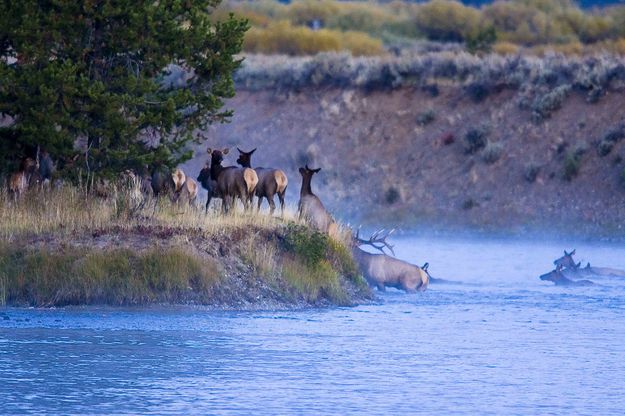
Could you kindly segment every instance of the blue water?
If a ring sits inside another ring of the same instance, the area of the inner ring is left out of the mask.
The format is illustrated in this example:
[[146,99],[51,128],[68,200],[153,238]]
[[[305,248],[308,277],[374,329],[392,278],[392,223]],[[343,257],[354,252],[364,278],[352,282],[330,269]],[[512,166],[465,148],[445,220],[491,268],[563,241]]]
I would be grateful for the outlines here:
[[[220,312],[189,308],[115,309],[108,308],[40,309],[0,309],[0,414],[82,414],[86,413],[229,414],[586,414],[597,415],[622,414],[625,404],[625,280],[602,280],[598,287],[561,288],[539,280],[537,275],[550,270],[552,260],[566,248],[559,244],[431,239],[405,239],[397,242],[397,256],[419,263],[430,262],[433,276],[462,281],[465,285],[434,285],[424,294],[406,294],[391,289],[380,297],[380,304],[322,310],[247,312]],[[598,266],[625,267],[625,250],[619,246],[577,246],[577,258]]]

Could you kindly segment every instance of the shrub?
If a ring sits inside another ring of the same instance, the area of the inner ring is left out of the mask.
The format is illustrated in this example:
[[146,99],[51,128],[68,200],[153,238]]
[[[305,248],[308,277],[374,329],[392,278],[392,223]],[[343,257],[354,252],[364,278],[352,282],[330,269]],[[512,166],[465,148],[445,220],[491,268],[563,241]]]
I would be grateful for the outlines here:
[[491,51],[494,43],[496,42],[497,38],[496,32],[494,26],[489,27],[480,29],[466,36],[466,45],[467,51],[474,54],[479,52],[486,53]]
[[571,90],[571,86],[567,84],[565,85],[561,85],[543,95],[536,97],[531,105],[532,115],[535,121],[541,121],[550,117],[553,112],[559,109]]
[[434,121],[436,117],[435,114],[434,110],[430,108],[430,109],[424,111],[418,114],[416,120],[418,125],[424,126]]
[[488,141],[487,145],[485,146],[481,156],[483,161],[488,164],[492,164],[499,160],[503,152],[503,144],[499,142],[494,142]]
[[416,25],[418,29],[430,39],[434,40],[458,42],[463,41],[468,34],[477,30],[480,24],[480,12],[472,7],[468,7],[456,1],[440,0],[433,0],[418,7],[416,18]]
[[487,144],[488,129],[482,126],[482,127],[470,129],[464,136],[464,150],[466,154],[473,154],[484,148]]
[[493,85],[491,81],[485,80],[479,80],[471,83],[465,87],[465,90],[474,102],[480,102],[484,100],[493,90]]
[[401,200],[401,195],[398,189],[392,186],[386,190],[384,198],[385,202],[389,205],[393,205]]
[[572,151],[567,154],[564,161],[564,170],[563,175],[565,180],[570,181],[574,179],[578,175],[581,165],[581,155],[578,155],[576,151]]
[[598,142],[597,147],[597,152],[599,156],[603,157],[609,154],[612,150],[616,143],[625,138],[625,125],[619,125],[605,133],[603,138]]
[[326,258],[326,249],[328,246],[328,238],[326,234],[312,230],[304,226],[298,225],[290,225],[287,231],[284,242],[286,250],[296,255],[297,257],[302,259],[307,266],[312,267],[317,266],[320,262]]
[[530,183],[536,182],[535,181],[540,171],[540,166],[534,163],[528,163],[525,167],[524,176],[525,180]]

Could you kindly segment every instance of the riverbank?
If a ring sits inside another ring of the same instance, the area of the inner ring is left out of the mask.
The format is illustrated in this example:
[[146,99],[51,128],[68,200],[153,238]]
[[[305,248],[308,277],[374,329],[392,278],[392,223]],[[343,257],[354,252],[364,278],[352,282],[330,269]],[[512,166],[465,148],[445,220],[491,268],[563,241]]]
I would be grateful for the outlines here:
[[45,307],[75,305],[138,305],[161,304],[205,305],[223,309],[274,309],[351,305],[372,299],[371,292],[360,276],[345,244],[313,231],[289,214],[283,219],[262,214],[236,214],[225,217],[214,211],[204,214],[202,210],[185,205],[172,205],[162,200],[154,207],[155,200],[132,201],[128,197],[132,192],[118,191],[115,198],[98,198],[70,188],[31,195],[16,203],[3,196],[0,207],[0,305]]

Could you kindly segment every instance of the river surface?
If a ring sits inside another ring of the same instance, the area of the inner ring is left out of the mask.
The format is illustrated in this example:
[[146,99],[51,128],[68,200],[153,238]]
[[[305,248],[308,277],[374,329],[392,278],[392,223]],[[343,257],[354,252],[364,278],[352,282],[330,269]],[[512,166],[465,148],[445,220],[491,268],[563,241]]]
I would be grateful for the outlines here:
[[[381,294],[379,304],[321,310],[246,312],[218,312],[195,308],[112,309],[108,308],[34,309],[0,309],[0,414],[124,414],[340,414],[558,414],[621,415],[625,408],[625,280],[601,279],[601,286],[564,288],[537,279],[566,248],[562,244],[487,240],[397,239],[397,256],[421,264],[428,260],[432,276],[465,282],[461,285],[447,284],[431,285],[426,293],[408,294],[393,290]],[[597,265],[625,269],[624,246],[577,244],[577,259]]]

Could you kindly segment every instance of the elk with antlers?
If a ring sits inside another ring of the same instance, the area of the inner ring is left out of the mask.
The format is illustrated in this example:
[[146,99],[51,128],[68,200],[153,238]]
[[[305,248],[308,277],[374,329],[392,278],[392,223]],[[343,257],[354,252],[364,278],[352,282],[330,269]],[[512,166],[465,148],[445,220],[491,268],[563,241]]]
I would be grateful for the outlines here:
[[[255,190],[255,194],[258,198],[258,210],[260,210],[262,199],[266,198],[270,206],[270,215],[274,215],[275,205],[273,198],[277,194],[280,202],[282,215],[284,214],[285,194],[288,183],[287,175],[281,169],[265,168],[259,167],[254,169],[259,180]],[[251,168],[251,156],[257,150],[255,149],[249,152],[245,152],[238,148],[240,155],[236,162],[245,168]]]
[[[426,262],[423,267],[420,267],[387,255],[384,251],[386,247],[394,256],[393,246],[389,244],[386,240],[394,230],[387,233],[382,230],[375,232],[368,240],[364,240],[359,237],[359,229],[354,238],[352,249],[353,256],[368,284],[372,287],[377,287],[379,291],[384,291],[386,287],[393,287],[408,292],[425,291],[430,281],[430,276],[427,270],[429,265]],[[369,253],[361,249],[359,245],[368,245],[380,251],[382,254],[375,254]]]
[[310,169],[307,165],[304,167],[300,167],[299,171],[302,177],[302,183],[298,208],[299,217],[307,220],[313,227],[319,231],[327,234],[332,237],[338,237],[338,225],[329,212],[325,208],[320,199],[312,192],[311,185],[311,180],[313,175],[321,170],[321,168],[315,169]]

